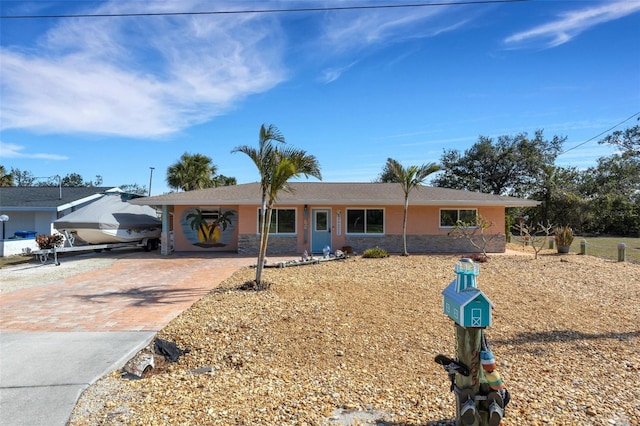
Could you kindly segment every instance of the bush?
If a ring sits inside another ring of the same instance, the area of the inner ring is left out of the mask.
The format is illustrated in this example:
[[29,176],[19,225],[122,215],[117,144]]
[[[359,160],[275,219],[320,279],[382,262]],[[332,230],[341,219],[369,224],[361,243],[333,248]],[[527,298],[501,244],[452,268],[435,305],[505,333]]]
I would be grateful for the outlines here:
[[558,246],[570,246],[574,239],[573,231],[571,227],[567,226],[562,227],[557,227],[555,230],[555,239]]
[[55,247],[61,247],[64,240],[63,236],[61,234],[57,234],[49,235],[40,234],[36,236],[36,242],[40,249],[51,249]]
[[389,256],[387,251],[377,246],[376,247],[365,250],[362,256],[364,258],[384,258]]

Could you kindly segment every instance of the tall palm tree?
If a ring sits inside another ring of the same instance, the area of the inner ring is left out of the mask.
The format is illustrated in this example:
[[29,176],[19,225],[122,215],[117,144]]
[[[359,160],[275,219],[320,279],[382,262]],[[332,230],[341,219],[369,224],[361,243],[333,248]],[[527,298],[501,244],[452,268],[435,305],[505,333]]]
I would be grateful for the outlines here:
[[279,190],[288,190],[287,183],[289,179],[302,175],[315,177],[321,179],[320,169],[317,159],[302,150],[290,149],[280,149],[275,143],[286,144],[285,138],[276,126],[272,125],[266,126],[262,124],[259,133],[259,143],[257,149],[247,145],[236,147],[232,152],[241,152],[247,155],[255,164],[260,175],[261,198],[260,223],[260,242],[256,272],[256,285],[261,287],[261,279],[267,247],[272,212]]
[[217,170],[210,157],[200,154],[192,154],[184,153],[177,162],[168,167],[166,181],[170,187],[180,190],[186,191],[214,187],[213,178]]
[[408,256],[406,240],[406,231],[409,200],[409,193],[415,188],[422,185],[427,176],[439,170],[440,166],[434,163],[423,164],[419,166],[413,165],[405,168],[396,160],[388,157],[383,174],[387,176],[387,181],[400,184],[404,193],[403,239],[403,255]]
[[[267,221],[265,221],[266,213],[267,195],[270,188],[272,164],[274,160],[275,143],[286,143],[284,136],[274,124],[267,127],[263,124],[260,129],[259,134],[259,138],[258,149],[248,145],[239,146],[233,149],[231,153],[241,152],[247,155],[253,162],[256,166],[260,175],[261,198],[260,221],[260,241],[257,266],[256,271],[256,283],[260,284],[262,271],[266,249],[266,244],[263,244],[266,238]],[[263,245],[265,249],[263,253]]]

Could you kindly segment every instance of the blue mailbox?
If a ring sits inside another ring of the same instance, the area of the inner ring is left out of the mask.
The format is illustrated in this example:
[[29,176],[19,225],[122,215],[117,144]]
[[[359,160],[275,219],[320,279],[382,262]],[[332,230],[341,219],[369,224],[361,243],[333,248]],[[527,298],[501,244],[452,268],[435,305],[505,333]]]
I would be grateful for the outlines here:
[[444,313],[462,327],[481,328],[489,327],[491,325],[493,304],[489,299],[481,290],[477,288],[476,278],[479,273],[479,266],[470,259],[464,258],[455,264],[456,279],[442,291]]

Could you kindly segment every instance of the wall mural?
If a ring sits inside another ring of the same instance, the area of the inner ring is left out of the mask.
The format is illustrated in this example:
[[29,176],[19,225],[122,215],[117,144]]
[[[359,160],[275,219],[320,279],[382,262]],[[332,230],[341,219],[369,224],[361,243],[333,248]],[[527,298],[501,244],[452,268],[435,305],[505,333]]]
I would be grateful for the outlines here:
[[215,209],[189,208],[183,212],[180,221],[183,233],[187,240],[193,245],[204,248],[215,248],[223,247],[229,244],[229,240],[233,237],[235,230],[235,222],[231,219],[236,216],[236,210]]

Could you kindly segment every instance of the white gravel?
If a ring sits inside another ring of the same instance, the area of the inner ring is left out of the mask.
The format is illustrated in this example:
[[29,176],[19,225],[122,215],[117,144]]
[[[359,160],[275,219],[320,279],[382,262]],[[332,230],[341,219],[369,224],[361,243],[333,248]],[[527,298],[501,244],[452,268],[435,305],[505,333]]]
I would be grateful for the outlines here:
[[98,253],[85,253],[59,259],[61,264],[57,265],[51,260],[43,264],[38,260],[35,259],[30,262],[7,267],[0,269],[0,294],[22,289],[26,289],[49,284],[74,275],[87,271],[108,266],[114,263],[118,257],[110,254],[107,257]]

